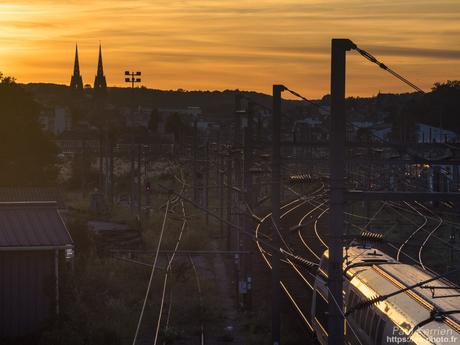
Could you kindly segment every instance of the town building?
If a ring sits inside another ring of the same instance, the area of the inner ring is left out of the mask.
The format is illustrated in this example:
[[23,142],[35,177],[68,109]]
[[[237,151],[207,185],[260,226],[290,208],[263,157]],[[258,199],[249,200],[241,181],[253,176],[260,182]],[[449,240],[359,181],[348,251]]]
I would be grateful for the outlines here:
[[43,130],[52,133],[57,136],[66,131],[70,130],[72,127],[72,117],[68,107],[62,106],[53,106],[51,107],[44,107],[41,111],[41,113],[39,117],[39,121]]

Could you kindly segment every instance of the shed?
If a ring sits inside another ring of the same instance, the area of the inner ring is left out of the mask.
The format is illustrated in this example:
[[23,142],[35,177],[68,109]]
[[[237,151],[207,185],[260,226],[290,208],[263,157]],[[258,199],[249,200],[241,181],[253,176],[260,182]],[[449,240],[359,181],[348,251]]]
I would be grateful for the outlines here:
[[59,313],[59,262],[63,257],[73,255],[73,241],[58,210],[56,202],[0,202],[0,339],[29,335],[39,331],[50,317]]
[[56,202],[59,208],[63,208],[65,205],[63,197],[58,189],[54,187],[20,187],[22,188],[14,187],[6,187],[2,186],[0,189],[0,202],[5,202],[9,203],[14,202],[40,202],[49,201]]

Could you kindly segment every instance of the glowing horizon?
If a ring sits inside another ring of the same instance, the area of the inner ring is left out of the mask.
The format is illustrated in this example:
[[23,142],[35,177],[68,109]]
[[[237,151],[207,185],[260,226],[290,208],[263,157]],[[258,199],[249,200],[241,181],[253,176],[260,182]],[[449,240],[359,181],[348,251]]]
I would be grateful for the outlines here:
[[[286,0],[282,2],[271,0],[261,0],[254,2],[239,0],[156,0],[153,4],[146,0],[134,0],[127,2],[119,0],[79,1],[33,0],[19,0],[14,2],[0,1],[0,10],[3,15],[0,43],[0,72],[13,76],[21,83],[45,82],[69,85],[73,68],[75,43],[78,43],[80,68],[84,84],[93,84],[96,72],[99,40],[102,44],[105,74],[109,86],[124,86],[124,70],[140,70],[143,75],[142,86],[158,89],[214,90],[237,89],[270,93],[272,84],[282,83],[312,99],[329,93],[330,39],[336,37],[349,38],[425,90],[429,90],[434,82],[460,79],[460,4],[458,0],[420,1],[346,0]],[[351,96],[367,96],[382,92],[408,92],[412,90],[355,53],[349,53],[347,67],[348,73],[347,94]]]

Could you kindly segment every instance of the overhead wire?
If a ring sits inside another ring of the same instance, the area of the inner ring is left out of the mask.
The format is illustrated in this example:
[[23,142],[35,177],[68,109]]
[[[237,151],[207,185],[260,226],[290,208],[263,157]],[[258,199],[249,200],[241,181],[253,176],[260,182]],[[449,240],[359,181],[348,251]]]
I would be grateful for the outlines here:
[[165,274],[163,285],[161,301],[160,305],[160,309],[156,327],[155,336],[153,344],[155,345],[157,344],[161,322],[162,315],[165,298],[166,288],[169,274],[172,270],[172,264],[179,247],[185,229],[187,225],[187,220],[184,206],[184,202],[181,200],[182,211],[183,215],[183,221],[180,232],[173,251],[172,255],[169,259]]
[[170,199],[167,200],[166,206],[159,238],[157,246],[154,260],[146,292],[141,310],[138,321],[135,333],[133,340],[132,345],[136,345],[137,340],[145,309],[147,302],[148,296],[149,296],[155,270],[158,258],[164,231],[166,227],[166,221],[168,216],[170,201]]
[[418,92],[425,93],[424,90],[419,87],[401,75],[390,68],[385,64],[376,59],[373,55],[357,46],[356,45],[353,49],[355,50],[365,58],[378,66],[382,69],[388,72],[401,81],[417,91]]
[[[166,288],[168,280],[169,274],[172,270],[172,265],[180,244],[184,232],[187,226],[187,216],[185,210],[184,202],[178,197],[176,197],[175,202],[179,201],[181,205],[182,219],[182,223],[177,241],[173,250],[172,256],[168,259],[168,263],[165,272],[160,307],[155,334],[154,340],[153,344],[156,345],[158,340],[162,317],[165,300]],[[174,175],[175,179],[181,183],[182,183],[182,188],[181,192],[184,192],[187,185],[183,175],[183,171],[184,170],[180,169],[180,178]],[[171,299],[170,302],[167,319],[167,325],[169,325],[169,318],[171,310]],[[170,295],[172,297],[172,289]]]

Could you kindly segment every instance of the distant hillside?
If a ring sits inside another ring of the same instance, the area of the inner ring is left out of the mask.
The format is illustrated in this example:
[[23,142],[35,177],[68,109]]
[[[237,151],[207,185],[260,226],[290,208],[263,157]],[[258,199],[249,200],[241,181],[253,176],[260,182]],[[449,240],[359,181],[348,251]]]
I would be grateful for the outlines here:
[[[138,105],[156,108],[184,108],[190,106],[196,106],[202,108],[204,116],[215,117],[227,116],[232,114],[235,108],[235,95],[241,91],[236,90],[214,91],[170,91],[144,88],[138,88],[132,89],[128,88],[110,87],[108,90],[108,102],[116,107],[125,106]],[[34,95],[40,103],[52,105],[67,105],[75,103],[76,100],[67,86],[62,85],[39,83],[30,83],[23,86]],[[242,93],[246,95],[256,102],[265,106],[271,108],[272,104],[272,96],[260,93],[243,91]],[[92,89],[85,89],[82,96],[78,98],[84,103],[89,102],[92,96]],[[301,106],[301,102],[297,101],[284,101],[284,106],[286,110]]]
[[[364,120],[373,121],[384,116],[386,121],[391,122],[400,121],[403,113],[410,122],[420,122],[460,132],[459,110],[460,106],[460,81],[449,81],[435,84],[432,91],[425,94],[416,93],[394,94],[379,94],[375,97],[363,98],[348,98],[346,103],[349,111],[349,120]],[[110,87],[108,91],[108,102],[116,107],[138,105],[156,108],[184,108],[190,106],[196,106],[202,108],[204,116],[212,119],[225,118],[231,115],[235,108],[235,95],[241,91],[236,90],[214,91],[200,91],[162,90],[143,88],[128,88]],[[40,83],[24,84],[25,89],[30,91],[41,104],[56,105],[79,105],[86,108],[91,106],[92,89],[85,89],[80,97],[74,97],[67,86],[63,85]],[[283,111],[291,115],[291,119],[297,119],[309,113],[314,107],[303,101],[285,101],[283,103]],[[271,95],[247,91],[240,92],[268,108],[272,108],[272,99]],[[316,104],[328,105],[330,98],[327,94]]]

